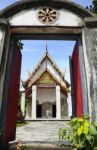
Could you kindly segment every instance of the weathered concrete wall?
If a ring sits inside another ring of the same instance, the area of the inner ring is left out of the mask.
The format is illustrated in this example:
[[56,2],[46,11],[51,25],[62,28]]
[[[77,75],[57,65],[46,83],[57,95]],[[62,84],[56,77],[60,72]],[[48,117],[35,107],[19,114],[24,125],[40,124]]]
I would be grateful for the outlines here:
[[0,29],[1,33],[1,37],[0,50],[0,130],[2,131],[2,135],[3,134],[5,122],[6,122],[6,114],[7,100],[8,84],[7,85],[8,78],[5,77],[8,77],[8,72],[7,63],[8,57],[9,51],[8,53],[9,48],[10,38],[10,34],[9,27],[6,21],[2,19],[1,21],[0,19],[0,23],[1,29],[0,27],[1,31]]
[[[1,26],[0,29],[0,65],[1,67],[2,58],[3,48],[5,36],[5,32],[2,28]],[[2,87],[1,81],[2,82],[1,80],[0,85],[0,97],[3,97],[2,96],[2,89],[1,91]],[[1,98],[0,99],[0,111],[1,109]],[[0,69],[0,78],[2,75],[2,73]]]
[[93,121],[97,121],[97,28],[91,28],[87,27],[86,29],[85,27],[85,35],[86,47],[88,59],[88,79],[89,81],[88,84],[89,82],[88,86],[89,90],[90,102],[90,106],[89,104],[91,116]]
[[83,105],[83,111],[84,115],[87,115],[89,113],[88,110],[88,106],[87,93],[87,89],[86,76],[85,63],[86,63],[84,59],[85,57],[84,58],[85,52],[84,51],[84,47],[82,47],[82,43],[83,42],[79,41],[79,56],[80,58],[79,59],[80,63],[79,61],[80,67],[81,81],[82,91]]
[[8,48],[9,38],[10,36],[9,35],[7,23],[5,20],[1,19],[0,22],[0,113],[1,111],[2,97],[4,84],[5,76],[6,64],[8,53]]
[[[40,7],[36,9],[33,9],[22,11],[13,16],[9,18],[9,22],[11,26],[21,26],[19,25],[28,26],[44,26],[46,25],[42,23],[39,20],[38,15],[38,11],[40,8]],[[58,17],[55,23],[51,24],[50,23],[46,24],[48,26],[52,26],[50,25],[55,26],[82,26],[84,25],[83,21],[80,17],[73,13],[65,9],[61,9],[59,10],[58,11]]]
[[1,65],[1,60],[3,49],[4,40],[5,36],[5,33],[4,28],[3,30],[1,26],[0,29],[0,63]]

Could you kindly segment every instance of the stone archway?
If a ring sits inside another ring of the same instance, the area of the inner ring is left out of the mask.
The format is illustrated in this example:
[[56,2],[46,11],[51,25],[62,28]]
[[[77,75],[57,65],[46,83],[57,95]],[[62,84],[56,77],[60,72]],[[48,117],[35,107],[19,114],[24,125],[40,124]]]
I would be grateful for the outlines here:
[[[3,10],[0,14],[0,100],[1,98],[0,105],[0,120],[1,124],[0,125],[0,129],[2,130],[2,134],[1,143],[6,143],[12,139],[15,139],[8,133],[6,134],[7,138],[6,140],[5,138],[5,134],[7,119],[7,111],[9,102],[8,100],[9,80],[11,76],[11,67],[13,56],[14,48],[13,48],[17,39],[32,38],[36,39],[40,39],[42,36],[42,39],[48,38],[49,39],[81,39],[82,43],[83,50],[81,52],[81,56],[83,56],[82,62],[84,67],[81,68],[82,74],[85,78],[83,80],[82,85],[83,83],[86,91],[83,90],[83,95],[84,99],[83,102],[83,106],[87,106],[87,112],[91,117],[92,115],[92,119],[97,120],[97,115],[94,116],[94,112],[96,115],[96,107],[97,101],[96,103],[97,93],[97,83],[96,86],[97,81],[96,72],[97,74],[97,69],[96,67],[97,63],[95,59],[96,54],[97,42],[96,38],[97,34],[97,28],[96,26],[97,20],[92,13],[85,9],[67,0],[47,0],[49,1],[42,0],[44,1],[36,0],[26,0],[24,1],[20,1]],[[46,17],[41,17],[41,13],[42,11],[45,16]],[[47,14],[48,9],[53,15]],[[15,125],[12,132],[14,135],[15,133]],[[91,93],[91,89],[93,89],[92,96]],[[79,43],[79,47],[81,46]],[[84,110],[84,114],[86,114],[85,112]],[[70,18],[72,19],[67,19]]]

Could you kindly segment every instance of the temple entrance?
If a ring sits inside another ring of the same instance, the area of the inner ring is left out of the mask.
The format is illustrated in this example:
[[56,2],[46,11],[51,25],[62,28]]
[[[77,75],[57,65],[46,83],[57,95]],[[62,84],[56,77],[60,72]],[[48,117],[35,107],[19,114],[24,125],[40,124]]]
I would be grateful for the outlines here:
[[52,108],[53,114],[52,115],[55,119],[56,115],[56,106],[57,105],[53,104]]
[[[45,110],[46,112],[44,116],[43,117],[42,111],[42,109],[43,105],[39,104],[37,106],[37,118],[44,118],[42,117],[48,118],[51,117],[52,118],[56,118],[56,105],[54,104],[52,105],[52,112],[49,113],[53,115],[48,115],[48,112],[46,111],[49,111],[47,109]],[[51,110],[51,109],[49,110],[50,112]],[[44,112],[43,111],[43,113],[44,113]]]
[[[74,49],[75,41],[55,40],[26,40],[24,42],[23,40],[22,58],[22,62],[21,77],[21,81],[22,83],[20,89],[20,96],[21,94],[20,101],[19,99],[22,113],[25,118],[25,120],[33,120],[41,118],[42,119],[64,119],[70,117],[72,114],[71,94],[70,79],[69,57],[72,53],[72,51],[73,47]],[[30,63],[27,62],[27,68],[25,62],[28,61],[25,55],[27,53],[27,58],[28,56],[31,60],[34,54],[34,57],[39,57],[40,61],[36,61],[36,64]],[[66,53],[66,56],[59,53],[62,52],[63,54],[64,50]],[[69,51],[68,44],[69,43],[70,44],[71,42],[71,47]],[[52,49],[56,49],[57,53],[58,53],[56,58],[56,52]],[[41,44],[45,47],[42,51]],[[57,41],[57,46],[58,47],[54,46]],[[37,54],[38,50],[41,55]],[[32,51],[37,48],[37,51]],[[65,49],[68,49],[68,52],[66,52]],[[29,47],[29,50],[27,51],[27,47]],[[28,73],[27,75],[27,70],[29,70]],[[45,45],[46,41],[48,43]],[[32,46],[33,44],[34,42],[34,47]]]
[[37,104],[37,118],[42,118],[42,105],[41,104]]
[[[91,94],[91,89],[94,89],[95,86],[93,86],[96,81],[96,71],[94,66],[95,62],[93,60],[95,54],[96,57],[96,43],[96,35],[93,33],[97,33],[93,27],[96,23],[95,19],[89,20],[86,18],[95,16],[92,13],[71,2],[67,1],[54,0],[46,2],[44,1],[40,2],[36,1],[20,1],[7,8],[0,13],[0,64],[0,100],[0,130],[2,131],[1,138],[1,143],[5,144],[10,141],[15,139],[16,124],[18,108],[19,82],[20,78],[21,58],[21,47],[22,49],[21,41],[26,39],[39,40],[72,40],[76,41],[76,43],[72,54],[69,58],[70,62],[71,88],[72,106],[72,115],[80,117],[84,114],[89,114],[94,117],[93,110],[97,111],[95,108],[96,104],[96,94],[97,90],[95,88],[95,92]],[[26,97],[27,101],[26,114],[26,118],[36,119],[37,117],[41,117],[50,118],[50,117],[59,119],[67,115],[67,110],[65,113],[62,107],[64,102],[65,107],[67,108],[67,96],[69,85],[67,81],[62,78],[62,75],[55,63],[51,60],[46,53],[48,59],[44,58],[40,64],[36,68],[35,72],[33,73],[33,80],[27,80],[27,85],[25,88],[26,94],[22,90],[22,113],[25,114],[24,106]],[[40,79],[44,77],[44,74],[48,74],[52,79],[49,85],[51,89],[54,88],[55,95],[52,101],[48,101],[46,97],[44,102],[39,95],[38,97],[40,87],[45,89],[48,88],[46,82],[41,84]],[[45,67],[46,66],[42,73],[40,68],[43,67],[43,63]],[[91,55],[90,51],[94,51],[94,55]],[[90,25],[93,20],[94,22],[93,26]],[[94,29],[89,28],[86,26],[90,26]],[[50,66],[49,71],[47,67],[48,66]],[[37,73],[37,78],[34,77]],[[35,60],[33,55],[33,60]],[[49,60],[45,62],[44,60]],[[92,72],[90,76],[90,71]],[[45,64],[49,64],[47,66]],[[91,71],[91,67],[93,70]]]
[[[69,98],[68,93],[71,94],[69,90],[70,85],[65,79],[54,62],[49,55],[48,51],[45,51],[45,53],[40,62],[35,68],[33,76],[31,74],[30,78],[27,79],[27,81],[23,82],[23,86],[25,87],[25,91],[22,91],[21,96],[21,106],[22,112],[25,117],[25,120],[45,119],[55,119],[60,120],[65,118],[68,117],[68,103],[67,99]],[[78,116],[82,115],[83,111],[81,92],[82,92],[82,88],[80,85],[81,78],[80,80],[79,76],[80,78],[80,71],[76,72],[78,68],[79,71],[80,65],[79,58],[81,57],[79,51],[79,45],[78,40],[81,39],[77,37],[77,41],[74,42],[76,43],[71,54],[70,61],[73,61],[73,64],[75,61],[74,68],[70,62],[71,68],[70,68],[71,73],[73,70],[73,75],[72,73],[70,74],[72,78],[73,82],[71,82],[71,85],[76,85],[75,92],[73,87],[72,92],[74,92],[73,99],[73,100],[77,102],[79,97],[80,97],[80,107],[78,103],[74,103],[73,106],[74,105],[73,109],[74,113]],[[14,44],[13,51],[17,51],[16,48],[20,49],[18,50],[20,51],[22,45],[21,42],[16,42],[20,40],[18,39],[16,40]],[[6,125],[6,131],[8,130],[10,122],[8,121]],[[76,83],[76,78],[79,78],[79,83]],[[11,110],[8,114],[9,116],[12,114]],[[77,65],[75,71],[75,64]],[[20,71],[18,74],[20,78]],[[15,77],[15,75],[13,75],[13,80]],[[52,72],[50,69],[48,68],[52,68]],[[75,95],[78,96],[78,97],[75,98]],[[77,92],[78,87],[80,88]],[[20,63],[21,65],[21,61],[17,63]],[[10,98],[10,93],[9,95],[9,100]],[[13,108],[14,110],[15,106],[15,104]],[[10,105],[8,109],[9,111],[10,107]],[[14,122],[15,124],[13,125],[16,125],[16,122]],[[16,62],[16,59],[13,60]],[[26,103],[26,109],[25,106],[24,106]],[[70,107],[72,107],[72,104],[71,106],[69,106]],[[45,68],[43,67],[46,66]],[[43,70],[42,72],[40,71]]]
[[[71,95],[70,90],[69,92],[70,83],[67,82],[62,73],[51,57],[48,51],[46,50],[40,62],[35,68],[33,74],[30,74],[30,76],[26,81],[22,83],[25,89],[21,93],[21,107],[22,113],[25,117],[25,120],[30,120],[43,119],[47,120],[51,119],[55,119],[59,120],[67,118],[69,113],[68,112],[68,107],[73,107],[69,105],[68,105],[70,101],[70,98],[68,102],[69,93]],[[82,93],[82,88],[80,85],[80,83],[76,83],[77,82],[76,78],[79,78],[79,82],[81,81],[80,76],[80,71],[76,72],[80,67],[79,57],[80,59],[81,57],[79,51],[79,45],[78,40],[81,39],[77,37],[77,41],[75,41],[75,45],[73,49],[71,54],[70,61],[77,62],[74,64],[74,68],[72,68],[72,64],[70,62],[71,66],[71,70],[74,74],[73,76],[72,72],[71,75],[73,82],[71,82],[71,86],[75,81],[75,85],[76,85],[75,91],[72,89],[74,93],[78,96],[80,96],[80,106],[76,103],[73,108],[75,114],[80,116],[83,112],[82,102],[81,91]],[[22,45],[20,41],[19,43],[19,37],[15,42],[14,40],[13,52],[15,52],[15,57],[18,56],[16,52],[17,52],[17,48],[18,49],[20,53],[18,53],[20,56]],[[7,121],[6,128],[6,134],[10,125],[10,121]],[[17,60],[13,58],[17,67],[21,62],[21,58],[19,64],[17,65]],[[78,97],[76,97],[76,99],[74,94],[73,100],[77,102]],[[18,76],[18,80],[19,82],[20,75],[20,71],[19,69]],[[10,116],[13,112],[9,111],[8,115]],[[9,89],[9,91],[9,100],[10,98],[11,94]],[[15,79],[15,74],[13,74],[13,80]],[[15,126],[17,122],[14,122],[13,126]],[[69,63],[69,55],[68,57],[68,65]],[[79,86],[80,90],[77,91],[77,90]],[[9,105],[8,110],[11,110]],[[75,64],[77,65],[75,71]],[[16,102],[18,102],[18,99],[16,99]],[[15,107],[16,108],[14,104],[13,111]],[[75,74],[75,79],[74,81],[74,76]],[[13,86],[13,82],[11,79],[12,83]],[[77,110],[76,108],[78,108],[78,112]],[[15,137],[10,136],[13,138]]]

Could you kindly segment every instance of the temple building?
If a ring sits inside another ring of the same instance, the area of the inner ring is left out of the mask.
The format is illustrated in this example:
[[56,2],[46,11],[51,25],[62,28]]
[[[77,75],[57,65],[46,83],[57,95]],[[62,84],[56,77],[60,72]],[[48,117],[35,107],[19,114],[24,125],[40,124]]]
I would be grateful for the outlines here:
[[22,112],[25,117],[26,120],[32,120],[41,118],[42,119],[64,119],[64,118],[69,116],[68,107],[70,91],[70,84],[65,80],[64,75],[58,67],[54,61],[51,57],[46,48],[46,51],[44,55],[33,71],[33,72],[29,74],[29,76],[27,80],[23,82],[23,86],[25,90],[21,92],[21,108]]

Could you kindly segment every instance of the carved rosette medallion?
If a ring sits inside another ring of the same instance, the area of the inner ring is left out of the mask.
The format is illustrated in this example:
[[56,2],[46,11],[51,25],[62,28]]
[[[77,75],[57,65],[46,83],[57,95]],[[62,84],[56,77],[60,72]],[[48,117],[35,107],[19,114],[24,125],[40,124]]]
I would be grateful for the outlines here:
[[57,10],[49,7],[42,7],[38,9],[38,11],[37,16],[39,21],[44,24],[52,24],[56,22],[58,18],[59,15]]

